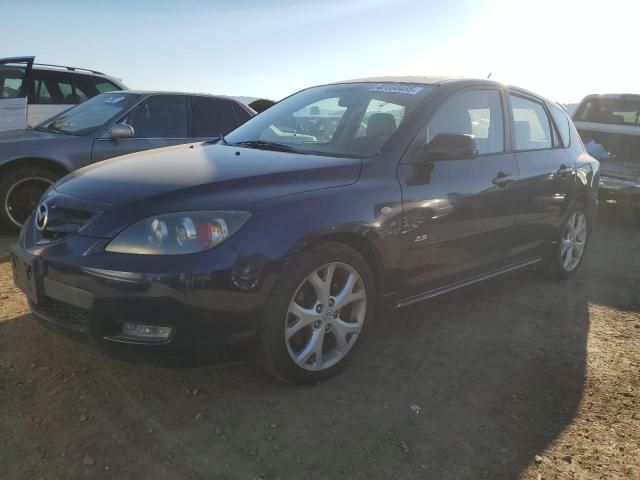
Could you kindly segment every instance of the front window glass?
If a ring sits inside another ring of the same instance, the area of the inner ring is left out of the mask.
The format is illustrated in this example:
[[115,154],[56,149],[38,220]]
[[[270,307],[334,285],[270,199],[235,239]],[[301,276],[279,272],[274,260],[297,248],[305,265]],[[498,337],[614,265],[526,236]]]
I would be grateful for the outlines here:
[[139,99],[140,95],[130,94],[101,94],[86,102],[62,113],[40,124],[36,129],[65,134],[74,135],[87,135],[93,132],[118,115],[127,109]]
[[130,111],[120,122],[125,123],[133,127],[134,131],[134,138],[186,138],[188,134],[187,100],[185,96],[169,95],[160,95],[151,97]]
[[628,98],[593,98],[588,100],[581,105],[576,113],[575,120],[586,122],[636,126],[640,124],[640,97],[632,97]]
[[20,62],[18,63],[8,63],[0,64],[0,98],[19,98],[21,93],[22,86],[24,81],[27,68],[27,62]]
[[447,99],[439,108],[427,127],[426,138],[426,143],[430,142],[435,136],[441,133],[454,134],[470,134],[474,136],[478,144],[478,154],[488,154],[504,152],[504,133],[502,109],[502,105],[499,92],[494,90],[478,90],[456,94]]
[[283,148],[297,153],[335,156],[364,157],[376,154],[398,129],[402,128],[406,118],[434,88],[433,86],[398,83],[355,83],[322,86],[305,90],[278,103],[230,133],[226,139],[228,143],[251,148]]

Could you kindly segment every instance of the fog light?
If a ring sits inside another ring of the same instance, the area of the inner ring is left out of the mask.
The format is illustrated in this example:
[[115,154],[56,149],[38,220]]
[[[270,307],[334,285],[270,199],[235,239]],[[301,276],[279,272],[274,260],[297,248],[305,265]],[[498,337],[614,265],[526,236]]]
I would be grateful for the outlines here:
[[122,335],[129,337],[144,338],[148,339],[163,340],[168,339],[172,332],[172,327],[165,326],[149,325],[126,322],[122,324]]

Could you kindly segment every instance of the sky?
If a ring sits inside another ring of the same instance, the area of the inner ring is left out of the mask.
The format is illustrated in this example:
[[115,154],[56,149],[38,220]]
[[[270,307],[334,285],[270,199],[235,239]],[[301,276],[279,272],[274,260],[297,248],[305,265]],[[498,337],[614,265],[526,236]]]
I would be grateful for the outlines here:
[[0,35],[0,57],[34,55],[39,62],[90,68],[121,78],[129,88],[185,91],[268,98],[277,100],[308,86],[353,78],[386,75],[455,75],[491,79],[529,89],[561,103],[577,102],[587,94],[611,92],[640,93],[640,64],[637,60],[639,2],[635,0],[475,0],[283,0],[279,1],[221,0],[152,0],[95,2],[79,0],[13,2],[0,0],[4,20]]

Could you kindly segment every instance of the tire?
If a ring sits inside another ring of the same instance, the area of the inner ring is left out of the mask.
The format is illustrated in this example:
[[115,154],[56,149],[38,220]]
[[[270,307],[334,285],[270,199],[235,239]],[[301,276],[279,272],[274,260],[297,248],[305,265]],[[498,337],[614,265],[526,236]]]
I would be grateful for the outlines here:
[[[275,376],[287,382],[299,384],[312,384],[329,378],[344,368],[359,345],[374,317],[376,302],[376,286],[370,267],[360,254],[346,245],[331,241],[325,241],[295,255],[287,264],[268,301],[258,332],[257,359],[260,366]],[[297,317],[292,311],[301,312]],[[332,281],[327,282],[330,273]]]
[[22,224],[35,208],[42,195],[48,187],[61,177],[56,173],[46,168],[24,166],[11,169],[3,173],[0,182],[0,222],[8,232],[18,232]]
[[559,279],[566,279],[574,275],[582,264],[590,235],[591,227],[590,223],[591,219],[584,205],[577,202],[569,212],[560,230],[558,241],[553,247],[548,258],[548,272],[551,277]]

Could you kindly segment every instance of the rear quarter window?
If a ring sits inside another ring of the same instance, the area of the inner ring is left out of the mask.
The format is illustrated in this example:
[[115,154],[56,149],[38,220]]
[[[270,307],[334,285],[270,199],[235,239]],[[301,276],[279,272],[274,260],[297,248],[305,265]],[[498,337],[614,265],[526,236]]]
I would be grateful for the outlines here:
[[557,105],[548,103],[547,105],[560,134],[561,139],[562,143],[565,148],[569,146],[571,141],[570,129],[570,120],[566,113],[559,107]]

